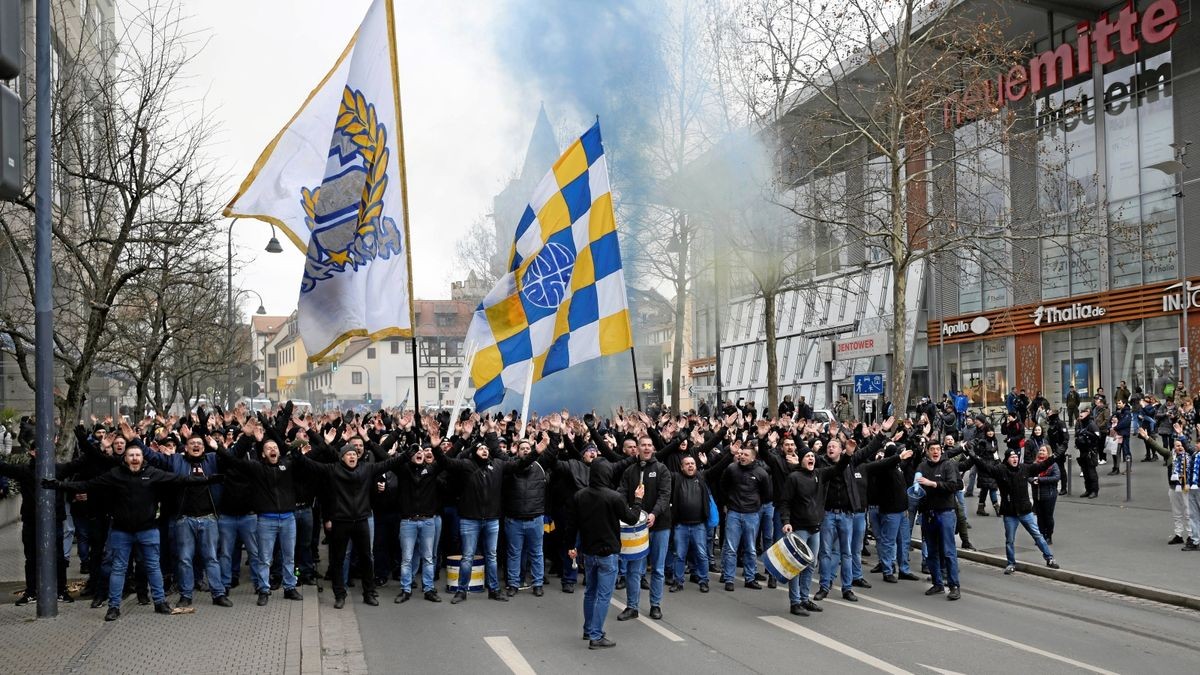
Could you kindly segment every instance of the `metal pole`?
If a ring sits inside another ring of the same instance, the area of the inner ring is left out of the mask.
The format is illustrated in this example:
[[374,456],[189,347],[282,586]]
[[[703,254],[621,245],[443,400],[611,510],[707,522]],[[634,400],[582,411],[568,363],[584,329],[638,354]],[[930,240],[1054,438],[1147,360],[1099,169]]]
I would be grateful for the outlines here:
[[1067,455],[1064,466],[1065,466],[1065,492],[1066,496],[1070,496],[1072,491],[1072,459],[1070,455]]
[[[633,374],[635,394],[635,400],[637,409],[641,412],[642,408],[640,394],[640,384],[638,376],[636,358],[633,347],[631,347],[629,351],[630,351],[633,370]],[[720,386],[718,378],[718,387]]]
[[52,295],[53,273],[51,252],[52,238],[52,187],[50,138],[52,100],[50,26],[51,21],[49,0],[37,0],[35,26],[36,130],[35,299],[35,355],[36,474],[39,485],[36,490],[37,580],[37,618],[57,617],[57,565],[61,555],[61,543],[58,539],[55,518],[55,493],[40,486],[40,479],[54,478],[55,451],[53,434],[54,408],[53,388],[54,380]]
[[[233,302],[232,279],[232,230],[237,218],[230,222],[227,235],[227,326],[233,338]],[[225,401],[227,408],[231,408],[233,403],[232,394],[232,378],[233,366],[231,358],[231,363],[227,363]],[[214,402],[210,401],[210,405]]]
[[413,395],[414,405],[413,409],[419,416],[420,412],[420,402],[418,376],[418,345],[414,327],[414,333],[411,339],[412,347],[413,383],[413,387],[412,391]]
[[1132,500],[1131,491],[1131,480],[1132,460],[1131,455],[1125,458],[1125,472],[1126,494],[1125,501],[1128,502]]
[[[1190,370],[1190,360],[1191,356],[1188,321],[1188,309],[1191,301],[1190,284],[1185,262],[1185,251],[1182,213],[1183,209],[1183,192],[1184,178],[1182,170],[1176,173],[1177,190],[1175,206],[1175,216],[1178,241],[1179,262],[1180,274],[1182,281],[1181,289],[1182,301],[1182,320],[1181,343],[1186,351],[1188,359],[1186,363],[1181,362],[1179,369],[1179,378],[1187,392],[1191,393],[1190,381],[1187,375]],[[1182,157],[1186,150],[1186,144],[1175,149],[1177,161],[1182,165]]]

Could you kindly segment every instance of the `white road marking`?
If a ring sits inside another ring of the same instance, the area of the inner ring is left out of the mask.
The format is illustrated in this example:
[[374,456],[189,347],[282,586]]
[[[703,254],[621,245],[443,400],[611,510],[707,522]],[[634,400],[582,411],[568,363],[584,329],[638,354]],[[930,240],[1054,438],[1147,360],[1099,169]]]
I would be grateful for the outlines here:
[[[989,639],[1020,650],[1071,665],[1084,670],[1102,675],[1119,675],[1111,671],[1094,666],[1063,656],[990,633],[934,616],[921,614],[925,618],[983,638]],[[864,599],[893,609],[911,614],[919,614],[916,610],[897,605],[870,596],[860,596]]]
[[844,644],[838,640],[803,627],[793,622],[778,616],[759,616],[761,620],[813,642],[892,675],[915,675],[910,672],[894,666],[866,653]]
[[941,675],[966,675],[956,671],[952,671],[918,663],[917,665],[930,670]]
[[[639,613],[638,621],[645,625],[669,640],[676,642],[685,642],[685,639],[666,629]],[[624,606],[615,599],[611,599],[610,604],[619,609],[624,609]]]
[[905,614],[895,613],[863,606],[859,604],[844,602],[837,602],[835,603],[824,603],[826,607],[832,606],[853,608],[854,609],[883,615],[891,618],[903,620],[929,627],[936,628],[952,632],[956,632],[958,629],[951,626],[911,616]]
[[535,671],[517,649],[511,639],[505,636],[486,637],[485,641],[511,671],[516,675],[536,675]]

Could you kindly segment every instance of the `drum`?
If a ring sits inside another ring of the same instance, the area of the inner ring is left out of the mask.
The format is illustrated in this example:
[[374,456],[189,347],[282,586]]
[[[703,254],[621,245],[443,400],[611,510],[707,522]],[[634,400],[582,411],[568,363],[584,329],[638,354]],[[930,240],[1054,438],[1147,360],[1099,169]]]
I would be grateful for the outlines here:
[[621,547],[620,558],[626,562],[640,560],[648,556],[649,538],[648,515],[643,510],[637,523],[632,525],[621,522]]
[[[475,555],[473,559],[469,585],[467,590],[474,593],[480,593],[484,591],[485,569],[484,555]],[[457,555],[447,556],[445,570],[447,587],[446,591],[450,593],[458,591],[461,556]]]
[[785,583],[797,576],[814,561],[813,554],[805,542],[796,533],[787,533],[766,551],[765,560],[765,566],[767,571],[778,580]]

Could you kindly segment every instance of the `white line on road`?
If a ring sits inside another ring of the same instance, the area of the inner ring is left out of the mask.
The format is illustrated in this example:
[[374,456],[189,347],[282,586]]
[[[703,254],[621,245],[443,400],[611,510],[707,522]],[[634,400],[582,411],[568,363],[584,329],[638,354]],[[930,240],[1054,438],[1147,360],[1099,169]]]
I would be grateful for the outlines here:
[[941,675],[965,675],[965,674],[954,671],[947,670],[924,664],[917,663],[917,665],[930,670]]
[[486,637],[485,641],[515,675],[536,675],[535,671],[517,649],[511,639],[505,636]]
[[894,666],[866,653],[844,644],[838,640],[813,631],[781,617],[773,616],[759,616],[760,619],[777,627],[792,633],[887,673],[894,675],[915,675],[910,672]]
[[846,602],[837,602],[835,603],[825,603],[826,607],[832,606],[853,608],[854,609],[883,615],[892,618],[899,619],[922,625],[929,627],[936,628],[952,632],[956,632],[958,629],[951,626],[899,613],[895,613],[863,606],[858,604]]
[[[674,642],[686,642],[683,638],[668,630],[662,627],[655,622],[639,615],[638,621],[652,629],[664,637]],[[611,599],[610,604],[619,609],[623,609],[623,606],[615,599]]]
[[920,613],[915,610],[864,595],[860,597],[867,600],[893,609],[911,614],[918,614],[933,621],[938,622],[965,632],[998,642],[1017,649],[1074,666],[1081,669],[1102,675],[1119,675],[1116,673],[1063,656],[990,633],[938,617]]

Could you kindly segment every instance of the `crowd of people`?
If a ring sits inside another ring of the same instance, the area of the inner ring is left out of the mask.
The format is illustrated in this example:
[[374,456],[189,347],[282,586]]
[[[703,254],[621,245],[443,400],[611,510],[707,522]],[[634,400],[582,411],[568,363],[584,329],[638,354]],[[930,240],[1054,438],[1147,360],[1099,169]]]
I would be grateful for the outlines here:
[[[611,594],[624,590],[625,607],[617,619],[663,618],[666,592],[709,591],[713,578],[727,592],[751,590],[787,583],[789,612],[809,617],[833,591],[852,603],[874,573],[885,583],[929,581],[924,595],[961,598],[957,549],[971,549],[968,500],[978,491],[977,515],[986,516],[988,503],[1003,523],[1009,575],[1016,570],[1014,542],[1023,527],[1053,568],[1054,505],[1061,491],[1071,438],[1091,497],[1097,493],[1096,468],[1105,449],[1105,429],[1127,455],[1132,434],[1167,463],[1178,543],[1195,550],[1200,529],[1200,462],[1196,461],[1191,403],[1172,408],[1165,424],[1153,423],[1155,402],[1143,400],[1135,416],[1128,397],[1117,399],[1105,420],[1106,400],[1079,412],[1073,437],[1056,410],[1010,409],[998,431],[984,415],[962,415],[949,395],[939,403],[924,400],[913,417],[872,422],[812,420],[812,409],[786,402],[774,417],[726,401],[710,414],[615,410],[609,417],[563,411],[521,421],[516,413],[415,414],[411,411],[297,413],[290,402],[268,410],[200,408],[182,417],[153,416],[133,421],[105,419],[74,428],[76,455],[43,484],[57,491],[60,529],[70,514],[87,578],[82,594],[115,621],[129,593],[161,614],[192,606],[196,592],[208,592],[216,607],[230,607],[229,590],[239,584],[245,558],[258,605],[267,605],[277,590],[288,600],[302,599],[300,587],[322,583],[317,567],[323,556],[336,608],[343,609],[349,589],[357,585],[366,604],[378,605],[380,586],[397,583],[396,604],[409,602],[415,590],[428,602],[441,602],[439,579],[459,605],[475,594],[502,603],[525,591],[541,597],[553,577],[567,595],[584,587],[584,639],[595,649],[613,646],[603,629]],[[783,576],[760,569],[760,557],[785,537],[795,550],[812,552],[799,574]],[[23,504],[26,587],[18,605],[34,599],[36,550],[32,498]],[[0,462],[0,474],[19,482],[27,495],[36,487],[31,466]],[[920,525],[920,575],[910,567],[912,530]],[[67,557],[59,554],[59,599],[72,601],[66,583]],[[623,551],[622,530],[640,532],[639,554]],[[876,543],[874,567],[864,571],[871,539]]]

